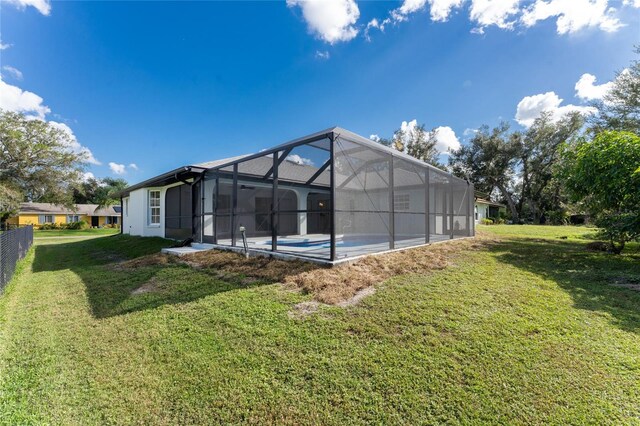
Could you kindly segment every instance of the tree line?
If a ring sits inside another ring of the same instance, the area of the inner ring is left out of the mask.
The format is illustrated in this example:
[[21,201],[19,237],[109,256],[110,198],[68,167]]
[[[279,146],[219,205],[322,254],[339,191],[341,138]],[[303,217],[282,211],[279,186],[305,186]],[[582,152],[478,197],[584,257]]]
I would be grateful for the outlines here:
[[508,122],[503,122],[494,127],[482,125],[467,144],[450,153],[447,167],[439,163],[439,152],[435,149],[437,130],[426,131],[424,124],[411,132],[397,130],[390,139],[381,139],[380,143],[446,169],[458,176],[474,183],[476,190],[489,194],[491,198],[508,206],[508,219],[513,223],[539,223],[566,224],[571,214],[585,214],[600,230],[601,236],[607,240],[611,252],[620,254],[626,242],[640,239],[640,62],[635,59],[627,69],[617,73],[611,88],[601,100],[591,103],[597,112],[586,117],[576,112],[557,118],[552,112],[544,112],[526,130],[512,130]]
[[72,149],[77,144],[69,133],[44,121],[28,117],[20,113],[0,110],[0,224],[16,213],[21,202],[29,201],[38,202],[47,202],[68,207],[85,203],[106,206],[120,203],[116,194],[128,185],[125,180],[108,178],[100,179],[84,179],[84,173],[87,161],[87,153]]

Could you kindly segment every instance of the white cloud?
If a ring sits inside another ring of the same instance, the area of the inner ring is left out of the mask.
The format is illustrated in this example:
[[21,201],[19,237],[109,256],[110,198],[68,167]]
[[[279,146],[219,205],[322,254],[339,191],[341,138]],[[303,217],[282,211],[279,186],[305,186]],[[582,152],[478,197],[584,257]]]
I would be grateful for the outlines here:
[[6,44],[2,43],[1,38],[0,40],[0,50],[4,50],[9,48],[10,46],[11,48],[11,44]]
[[83,175],[82,180],[85,182],[89,181],[91,179],[95,179],[95,177],[93,173],[91,172],[84,172]]
[[348,41],[354,38],[358,34],[358,30],[355,25],[360,15],[359,8],[354,0],[287,0],[287,6],[292,7],[299,6],[310,31],[328,43],[332,44],[343,41]]
[[373,134],[371,135],[370,135],[369,139],[375,142],[379,142],[381,139],[378,134]]
[[137,171],[138,169],[139,171],[138,165],[134,163],[130,163],[128,166],[129,168]]
[[[460,142],[452,128],[448,126],[441,126],[434,129],[436,142],[435,148],[442,154],[448,154],[448,150],[456,150],[460,148]],[[411,137],[413,133],[418,126],[417,120],[416,119],[409,121],[403,121],[401,125],[400,129],[404,134],[403,142],[406,148]]]
[[470,128],[466,128],[463,133],[463,136],[468,137],[476,134],[479,131],[476,129]]
[[597,100],[602,99],[607,92],[611,89],[613,82],[610,82],[599,85],[595,84],[596,80],[595,76],[586,72],[580,77],[579,81],[575,84],[576,96],[585,100]]
[[43,104],[43,98],[29,91],[24,91],[18,87],[5,83],[0,76],[0,109],[4,109],[9,111],[18,112],[40,119],[44,119],[45,115],[51,112],[47,106]]
[[307,158],[301,157],[300,155],[296,154],[291,154],[286,157],[286,160],[299,165],[304,165],[313,166],[314,164],[312,160]]
[[86,147],[81,145],[78,141],[71,128],[67,125],[63,123],[52,121],[48,121],[49,125],[62,131],[66,133],[69,137],[68,146],[69,150],[77,154],[81,154],[86,162],[95,165],[101,165],[101,162],[96,159],[91,151]]
[[484,34],[484,27],[494,25],[502,29],[512,29],[515,22],[507,20],[519,12],[519,0],[472,0],[470,15],[471,20],[479,25],[472,31],[475,33]]
[[586,106],[578,106],[570,104],[560,106],[563,101],[555,92],[547,92],[547,93],[524,97],[518,104],[515,118],[518,123],[526,127],[530,127],[543,111],[547,111],[551,113],[553,119],[557,120],[571,112],[578,112],[585,115],[591,114],[597,111],[595,108]]
[[21,71],[13,67],[6,65],[2,67],[7,73],[17,80],[21,80],[23,79],[23,75]]
[[556,25],[558,34],[574,33],[584,28],[591,27],[596,27],[606,32],[614,32],[624,25],[614,16],[616,9],[608,6],[608,0],[536,0],[535,3],[526,9],[521,19],[525,26],[530,27],[538,22],[549,18],[556,17]]
[[453,9],[461,7],[465,0],[429,0],[430,8],[430,15],[432,20],[436,22],[443,22],[447,21]]
[[[49,108],[43,104],[43,99],[34,93],[28,91],[24,91],[18,87],[5,83],[0,76],[0,109],[24,114],[27,118],[45,121],[45,116],[51,112]],[[71,128],[63,123],[52,121],[47,122],[53,127],[63,131],[69,136],[69,144],[68,148],[73,152],[82,154],[86,162],[97,165],[101,164],[87,147],[82,146],[77,140]]]
[[[484,34],[485,28],[493,25],[505,30],[513,30],[516,25],[531,27],[540,21],[552,18],[556,19],[557,30],[559,34],[573,33],[588,27],[593,27],[608,32],[615,32],[624,25],[616,15],[618,11],[613,7],[609,7],[609,0],[450,0],[402,0],[401,6],[390,10],[388,17],[382,21],[376,18],[369,21],[364,30],[364,37],[369,40],[369,30],[376,29],[384,32],[387,25],[407,21],[411,15],[424,10],[429,7],[431,20],[435,22],[446,22],[455,9],[462,8],[465,4],[469,4],[469,18],[475,25],[471,32],[477,34]],[[622,6],[640,8],[640,0],[622,0]],[[291,1],[304,1],[302,0],[287,0]]]
[[387,24],[391,23],[391,18],[387,18],[381,21],[379,21],[376,17],[369,22],[365,28],[364,35],[366,39],[366,40],[370,41],[369,31],[373,28],[373,29],[377,29],[381,31],[383,33]]
[[431,20],[435,22],[446,22],[448,19],[453,9],[461,7],[466,0],[404,0],[401,6],[391,11],[390,14],[394,21],[399,22],[407,20],[408,15],[424,10],[429,4]]
[[51,6],[49,0],[3,0],[9,3],[14,5],[20,9],[24,9],[29,6],[31,6],[38,10],[41,14],[45,15],[49,15],[51,11]]
[[459,140],[452,128],[448,126],[440,126],[435,129],[436,133],[435,137],[437,141],[436,145],[436,149],[440,152],[444,154],[448,154],[449,150],[454,151],[460,149],[461,144]]
[[118,175],[122,175],[126,173],[126,168],[124,164],[118,164],[114,162],[109,162],[108,164],[112,172]]
[[328,60],[330,57],[330,53],[327,51],[316,51],[315,56],[318,59],[324,60]]

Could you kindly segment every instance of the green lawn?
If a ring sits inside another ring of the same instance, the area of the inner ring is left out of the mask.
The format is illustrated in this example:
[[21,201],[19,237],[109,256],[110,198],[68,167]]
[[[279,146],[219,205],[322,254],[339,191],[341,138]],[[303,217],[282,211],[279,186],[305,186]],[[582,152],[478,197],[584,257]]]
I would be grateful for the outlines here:
[[[0,424],[192,424],[196,423],[377,424],[399,423],[508,424],[640,424],[640,292],[620,285],[640,284],[640,257],[636,252],[619,257],[585,251],[587,228],[516,226],[480,227],[482,233],[495,235],[498,241],[459,257],[453,266],[427,275],[398,276],[380,285],[377,292],[352,308],[325,307],[304,319],[290,319],[289,310],[309,297],[274,284],[228,278],[179,264],[143,266],[131,271],[118,266],[120,261],[156,252],[168,242],[162,240],[115,236],[85,240],[39,240],[0,301]],[[150,281],[158,291],[134,295],[131,291]]]
[[109,228],[90,228],[92,229],[78,230],[34,230],[34,238],[49,237],[58,237],[62,236],[66,237],[81,236],[95,236],[114,235],[119,233],[121,231],[119,229]]

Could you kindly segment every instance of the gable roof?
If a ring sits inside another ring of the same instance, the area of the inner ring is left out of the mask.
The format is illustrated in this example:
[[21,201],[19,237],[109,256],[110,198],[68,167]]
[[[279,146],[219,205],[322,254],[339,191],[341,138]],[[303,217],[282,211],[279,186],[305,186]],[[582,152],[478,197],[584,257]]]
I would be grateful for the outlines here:
[[51,203],[43,203],[25,202],[20,204],[19,214],[72,214],[94,216],[120,216],[121,206],[110,206],[101,208],[96,204],[76,204],[73,209]]

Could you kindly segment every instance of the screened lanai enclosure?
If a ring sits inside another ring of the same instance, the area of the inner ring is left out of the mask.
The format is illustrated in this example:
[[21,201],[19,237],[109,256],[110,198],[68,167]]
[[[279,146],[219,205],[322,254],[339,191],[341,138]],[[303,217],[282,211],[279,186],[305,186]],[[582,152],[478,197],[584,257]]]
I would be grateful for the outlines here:
[[340,128],[332,128],[259,153],[208,168],[190,189],[193,193],[193,232],[195,240],[220,246],[243,248],[246,240],[247,249],[289,254],[306,258],[334,262],[354,257],[474,235],[473,206],[473,186],[467,182],[418,160]]

